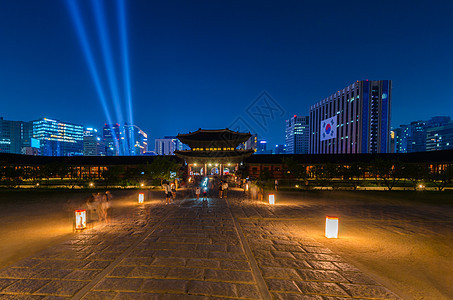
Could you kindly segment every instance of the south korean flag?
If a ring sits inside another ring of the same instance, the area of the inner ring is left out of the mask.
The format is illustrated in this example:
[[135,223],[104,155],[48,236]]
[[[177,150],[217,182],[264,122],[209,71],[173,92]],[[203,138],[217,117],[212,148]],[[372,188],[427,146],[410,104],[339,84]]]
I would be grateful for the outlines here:
[[335,116],[321,121],[321,135],[320,140],[322,141],[336,138],[337,126],[337,116]]

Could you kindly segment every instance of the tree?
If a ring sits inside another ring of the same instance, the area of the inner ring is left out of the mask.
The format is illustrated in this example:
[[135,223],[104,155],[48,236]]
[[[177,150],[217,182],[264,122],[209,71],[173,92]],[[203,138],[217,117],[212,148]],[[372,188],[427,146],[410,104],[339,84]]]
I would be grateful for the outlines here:
[[377,179],[381,179],[387,187],[390,192],[394,186],[395,186],[402,177],[402,163],[397,160],[388,160],[376,159],[370,163],[370,171]]
[[159,156],[154,159],[152,163],[147,165],[146,170],[147,176],[154,180],[158,180],[162,186],[163,181],[165,180],[169,181],[171,178],[171,172],[177,172],[179,169],[179,164],[172,160],[166,157],[161,157]]
[[46,164],[48,165],[44,165],[40,166],[39,170],[39,174],[41,178],[46,178],[47,180],[47,186],[49,183],[50,177],[52,177],[55,175],[55,171],[52,165],[50,164]]
[[428,178],[429,173],[429,169],[426,165],[412,164],[404,164],[401,171],[402,173],[402,177],[408,180],[412,183],[413,189],[416,190],[418,183],[422,180]]
[[1,169],[1,171],[0,178],[4,179],[2,181],[5,185],[14,187],[20,184],[22,180],[23,173],[22,168],[17,168],[13,166],[6,166]]
[[328,163],[329,164],[320,165],[316,165],[314,169],[314,173],[317,181],[317,184],[322,187],[325,187],[329,185],[332,179],[339,176],[339,168],[336,164]]
[[360,179],[363,174],[365,170],[363,164],[355,162],[349,165],[339,167],[339,173],[343,178],[343,180],[345,180],[352,186],[355,191],[360,183]]
[[53,163],[55,164],[51,164],[51,169],[52,167],[56,176],[60,177],[61,181],[63,181],[64,177],[69,173],[70,169],[71,168],[67,165],[63,163]]
[[120,166],[110,166],[110,167],[102,172],[102,176],[104,180],[106,188],[110,185],[115,184],[119,182],[122,174],[124,173],[124,169]]
[[307,176],[306,169],[306,167],[298,162],[292,158],[283,158],[283,163],[286,167],[289,172],[288,175],[292,178],[305,180]]
[[446,186],[452,182],[453,178],[453,165],[449,165],[444,168],[444,169],[437,172],[435,172],[429,173],[428,178],[429,181],[435,184],[439,191],[442,191]]

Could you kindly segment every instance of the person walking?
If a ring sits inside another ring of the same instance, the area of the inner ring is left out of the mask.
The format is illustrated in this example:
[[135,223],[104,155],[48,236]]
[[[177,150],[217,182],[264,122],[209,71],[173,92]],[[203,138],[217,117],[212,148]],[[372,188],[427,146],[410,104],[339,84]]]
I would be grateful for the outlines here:
[[87,200],[86,203],[87,208],[88,212],[88,222],[92,222],[94,219],[94,213],[96,209],[96,200],[94,192]]
[[206,201],[207,201],[207,187],[204,187],[203,190],[203,202]]
[[223,196],[223,181],[220,181],[219,188],[219,198],[222,198]]
[[228,188],[229,186],[227,181],[225,181],[222,188],[223,192],[223,196],[226,198],[227,198]]
[[276,192],[278,189],[278,181],[276,178],[274,182],[275,188]]
[[199,186],[197,186],[195,190],[195,195],[196,193],[197,202],[199,200],[200,194],[201,191]]
[[104,219],[105,223],[109,224],[110,222],[111,208],[112,202],[111,202],[113,198],[112,193],[111,195],[110,191],[106,191],[104,200],[105,199],[103,207]]
[[170,198],[171,194],[170,196],[171,191],[169,186],[167,182],[165,180],[163,184],[163,186],[162,184],[165,193],[166,203],[165,203],[166,205],[170,203]]
[[103,207],[103,203],[105,195],[100,194],[102,193],[97,193],[95,198],[96,204],[96,212],[98,217],[98,221],[103,221],[104,219]]
[[171,193],[173,200],[174,202],[176,198],[176,184],[172,183],[171,186]]

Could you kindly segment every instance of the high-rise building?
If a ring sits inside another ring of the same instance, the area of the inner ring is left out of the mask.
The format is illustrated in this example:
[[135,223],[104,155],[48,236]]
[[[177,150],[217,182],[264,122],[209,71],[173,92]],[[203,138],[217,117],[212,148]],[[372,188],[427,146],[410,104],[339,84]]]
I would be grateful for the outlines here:
[[399,127],[394,130],[395,132],[395,152],[398,153],[407,153],[407,147],[409,135],[409,126],[407,125],[400,125],[400,127]]
[[124,147],[126,151],[125,151],[124,155],[131,155],[129,156],[142,155],[148,151],[148,145],[147,134],[137,126],[135,125],[124,124],[124,133],[125,139],[120,141],[120,142],[124,141],[125,145]]
[[425,152],[426,150],[426,136],[427,122],[423,121],[415,121],[410,123],[409,128],[409,133],[407,145],[407,151],[408,153],[417,152]]
[[118,123],[114,124],[107,124],[107,122],[103,128],[103,139],[105,143],[106,149],[106,155],[109,156],[116,156],[120,155],[120,139],[124,137],[120,129],[120,125]]
[[[437,141],[436,135],[437,130],[441,130],[443,135],[448,136],[448,125],[451,121],[451,118],[447,116],[436,116],[427,121],[420,120],[411,122],[409,125],[400,125],[400,127],[396,129],[396,147],[397,153],[406,153],[430,151],[444,149],[446,145],[440,146],[444,144]],[[428,143],[430,143],[428,151]],[[428,130],[430,134],[428,137]]]
[[285,139],[286,147],[286,153],[293,154],[308,154],[309,148],[309,141],[310,125],[308,116],[299,116],[295,115],[286,121]]
[[97,130],[93,128],[87,128],[84,130],[83,143],[83,155],[86,156],[105,156],[106,154],[106,148],[104,140],[99,135]]
[[357,153],[384,153],[389,152],[391,100],[391,88],[392,84],[391,80],[384,80],[376,81],[362,80],[350,85],[317,103],[310,107],[310,148],[309,153],[314,154]]
[[265,140],[259,140],[258,143],[257,151],[255,152],[259,153],[263,153],[266,152],[267,148],[267,141]]
[[453,122],[448,122],[440,126],[432,127],[427,129],[426,144],[426,151],[446,150],[453,149]]
[[83,126],[79,125],[46,118],[33,121],[33,138],[39,140],[40,144],[40,149],[41,155],[48,156],[70,156],[83,155]]
[[110,156],[129,156],[142,155],[148,151],[148,145],[147,134],[136,125],[127,124],[121,125],[117,123],[115,124],[105,124],[103,131],[103,136],[107,149],[107,155]]
[[7,153],[11,153],[20,154],[24,152],[24,147],[31,147],[32,139],[32,130],[33,126],[31,122],[18,121],[4,120],[3,117],[0,117],[0,152]]
[[277,144],[275,147],[275,154],[286,154],[287,152],[287,145]]
[[158,155],[174,155],[174,151],[179,150],[183,150],[183,145],[180,141],[176,136],[164,136],[164,138],[155,139],[155,153]]

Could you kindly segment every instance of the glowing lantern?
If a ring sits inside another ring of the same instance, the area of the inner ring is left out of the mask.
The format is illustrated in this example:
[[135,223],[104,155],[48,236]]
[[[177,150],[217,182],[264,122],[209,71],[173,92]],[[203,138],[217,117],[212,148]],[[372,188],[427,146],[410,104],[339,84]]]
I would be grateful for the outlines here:
[[144,203],[144,193],[139,193],[138,202],[139,203],[141,204]]
[[332,217],[326,216],[326,229],[325,236],[328,238],[338,238],[338,230],[339,218],[337,217]]
[[75,213],[75,229],[78,230],[82,230],[86,228],[86,210],[76,210]]
[[269,197],[269,204],[274,205],[275,203],[275,195],[274,194],[270,194]]
[[249,185],[247,183],[246,185],[246,191],[250,190],[249,189]]

